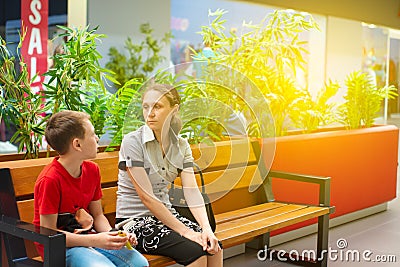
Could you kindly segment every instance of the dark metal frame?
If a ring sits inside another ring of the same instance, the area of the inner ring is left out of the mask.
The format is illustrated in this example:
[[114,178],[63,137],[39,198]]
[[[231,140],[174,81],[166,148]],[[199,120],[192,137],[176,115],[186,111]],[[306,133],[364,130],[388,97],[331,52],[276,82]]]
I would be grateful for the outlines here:
[[[9,168],[0,169],[0,211],[1,215],[0,222],[0,244],[3,239],[8,261],[9,267],[36,266],[42,266],[46,267],[55,266],[65,266],[66,239],[65,234],[48,228],[36,226],[30,223],[20,221],[10,169]],[[43,262],[28,258],[25,245],[24,239],[29,240],[43,244],[44,248],[44,257]],[[0,261],[2,258],[2,252],[0,249]]]
[[[294,260],[298,255],[292,255],[296,257],[292,257],[288,254],[284,255],[285,262],[303,266],[316,266],[325,267],[327,266],[329,230],[329,215],[335,211],[334,207],[330,206],[330,177],[325,177],[284,172],[280,171],[269,171],[267,170],[262,157],[260,145],[259,145],[258,141],[253,141],[252,144],[254,151],[258,161],[258,168],[262,177],[264,177],[263,182],[264,191],[268,202],[273,202],[275,201],[272,189],[271,179],[276,178],[302,182],[318,184],[319,186],[319,206],[329,208],[330,210],[329,214],[324,215],[318,217],[317,248],[316,254],[317,258],[313,259],[303,258],[304,259]],[[268,233],[259,238],[259,247],[261,244],[269,246],[269,241],[270,235]],[[279,260],[277,253],[273,253],[273,250],[270,250],[273,258]],[[281,259],[283,255],[279,255]]]

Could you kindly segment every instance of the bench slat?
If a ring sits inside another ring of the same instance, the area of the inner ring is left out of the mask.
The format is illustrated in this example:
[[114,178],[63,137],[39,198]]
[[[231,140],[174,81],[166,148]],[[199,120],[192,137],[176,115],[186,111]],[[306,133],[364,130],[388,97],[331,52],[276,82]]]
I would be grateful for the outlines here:
[[19,168],[11,169],[11,173],[13,180],[14,187],[16,198],[29,195],[33,195],[34,191],[34,185],[38,176],[42,170],[45,165],[35,165],[37,166],[32,166],[23,168]]
[[28,200],[20,201],[17,202],[18,210],[20,215],[20,219],[23,221],[27,222],[31,222],[33,221],[34,213],[34,200],[32,199]]
[[144,254],[149,263],[150,267],[153,266],[162,267],[171,265],[176,263],[174,260],[168,257],[156,255]]
[[229,221],[238,219],[249,216],[266,211],[280,207],[282,207],[288,205],[283,203],[269,202],[271,203],[266,203],[250,207],[243,208],[241,209],[223,213],[215,215],[215,217],[217,224],[221,224]]
[[291,213],[295,211],[306,208],[308,207],[304,205],[300,205],[288,204],[280,207],[279,207],[262,212],[251,215],[238,219],[219,224],[218,223],[217,229],[216,231],[220,233],[235,228],[241,227],[244,225],[248,225],[246,224],[251,223],[264,220],[268,218],[273,218],[282,214],[286,214]]
[[117,187],[115,186],[116,187],[103,188],[102,190],[103,194],[102,201],[103,212],[105,215],[113,213],[115,213],[116,209],[116,197]]
[[[21,160],[9,162],[0,162],[0,168],[10,168],[11,173],[13,181],[15,194],[17,198],[33,195],[34,191],[34,185],[38,176],[45,166],[51,162],[54,158],[40,158],[42,159],[26,160]],[[92,161],[96,162],[100,167],[100,171],[102,179],[101,183],[115,183],[118,172],[118,152],[109,152],[105,153],[100,153],[97,158]]]
[[258,171],[256,165],[245,167],[241,167],[237,168],[218,171],[208,172],[203,174],[205,180],[207,181],[205,190],[209,194],[218,193],[226,191],[227,192],[233,189],[244,188],[249,188],[249,184],[250,186],[261,185],[262,181]]
[[[304,206],[304,208],[294,210],[294,211],[281,214],[276,214],[272,217],[267,216],[263,219],[253,220],[253,216],[261,217],[269,212],[268,211],[244,218],[240,219],[241,223],[239,225],[235,222],[228,222],[217,226],[217,231],[216,235],[221,241],[224,247],[227,248],[244,242],[256,236],[300,222],[330,213],[330,208]],[[231,227],[227,227],[227,224],[231,224]],[[224,230],[218,230],[222,228]]]
[[195,145],[192,146],[192,153],[196,163],[204,170],[210,171],[214,169],[218,169],[225,168],[227,164],[236,165],[241,165],[254,164],[257,160],[255,153],[249,139],[241,138],[242,139],[227,141],[222,141],[218,142],[218,146],[209,146],[205,144]]

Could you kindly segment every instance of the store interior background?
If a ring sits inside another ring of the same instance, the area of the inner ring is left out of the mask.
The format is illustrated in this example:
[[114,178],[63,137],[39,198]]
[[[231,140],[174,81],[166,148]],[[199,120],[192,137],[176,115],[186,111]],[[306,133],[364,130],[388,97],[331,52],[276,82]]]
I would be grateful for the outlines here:
[[[399,88],[400,66],[400,1],[386,0],[381,1],[371,0],[347,0],[325,1],[312,0],[306,1],[280,0],[253,0],[249,1],[217,0],[190,1],[186,0],[120,0],[116,1],[98,0],[68,0],[63,1],[49,0],[50,25],[49,40],[53,37],[56,31],[56,24],[66,24],[71,27],[81,27],[85,25],[100,26],[98,32],[106,34],[107,38],[103,39],[98,48],[103,57],[101,64],[105,65],[108,60],[108,50],[112,45],[122,51],[126,37],[142,38],[139,32],[139,25],[148,21],[154,29],[155,38],[160,38],[167,32],[171,30],[174,36],[170,46],[163,49],[162,54],[167,58],[159,68],[167,68],[173,64],[183,63],[185,47],[190,44],[196,48],[201,48],[201,37],[198,33],[201,25],[208,24],[208,11],[219,8],[228,10],[226,16],[228,20],[227,29],[236,28],[239,32],[243,21],[257,23],[268,13],[276,9],[290,8],[296,10],[310,12],[319,25],[321,31],[311,31],[302,36],[308,43],[308,72],[298,76],[299,83],[307,87],[314,94],[328,79],[337,80],[343,85],[346,76],[354,70],[369,71],[374,74],[378,85],[392,84]],[[0,0],[0,34],[8,42],[16,44],[18,40],[18,18],[20,11],[20,1],[10,0]],[[396,99],[383,104],[378,123],[386,123],[400,118],[400,101]],[[332,101],[341,102],[346,91],[341,90]]]
[[[101,63],[104,65],[108,60],[108,51],[111,45],[123,50],[124,42],[128,36],[140,36],[138,25],[148,21],[155,31],[155,37],[161,38],[170,29],[176,37],[170,47],[165,48],[162,53],[167,59],[160,68],[168,68],[171,61],[176,64],[183,58],[184,45],[189,43],[197,47],[201,41],[196,33],[199,29],[199,25],[208,23],[208,9],[222,8],[229,11],[227,17],[231,23],[230,27],[239,28],[243,20],[257,22],[269,11],[279,8],[289,8],[302,11],[310,12],[318,23],[321,30],[308,33],[304,38],[309,41],[308,75],[299,78],[314,92],[328,79],[337,80],[342,84],[349,73],[355,70],[373,71],[377,79],[377,83],[392,84],[399,89],[400,71],[400,0],[309,0],[305,1],[285,0],[250,0],[246,1],[222,0],[121,0],[115,1],[99,0],[49,0],[51,28],[50,35],[55,33],[54,23],[63,23],[69,26],[80,27],[87,25],[100,26],[98,32],[108,35],[99,45],[99,51],[104,57]],[[346,237],[353,248],[368,248],[377,253],[395,253],[400,260],[398,249],[400,212],[399,198],[390,203],[388,211],[330,229],[330,241],[333,245],[338,238]],[[15,27],[20,11],[19,0],[0,0],[0,35],[8,42],[17,42],[18,33]],[[400,127],[400,101],[396,99],[383,105],[377,123],[393,124]],[[257,250],[226,260],[226,266],[266,266],[265,262],[258,261],[256,257]],[[278,248],[289,249],[295,247],[299,249],[313,247],[315,236],[309,236],[279,246]],[[354,263],[330,262],[330,266],[366,266],[365,263]],[[290,266],[292,265],[276,262],[267,266]],[[334,101],[340,102],[345,92],[341,91]],[[396,264],[382,264],[378,266],[396,266]]]

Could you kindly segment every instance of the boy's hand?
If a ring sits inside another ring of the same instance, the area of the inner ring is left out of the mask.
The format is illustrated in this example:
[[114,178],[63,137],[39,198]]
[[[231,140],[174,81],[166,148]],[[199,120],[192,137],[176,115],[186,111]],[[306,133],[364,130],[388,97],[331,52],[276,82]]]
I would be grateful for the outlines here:
[[128,240],[128,236],[120,236],[119,237],[118,232],[103,232],[96,234],[96,241],[94,246],[105,249],[110,250],[117,250],[121,249],[125,245]]

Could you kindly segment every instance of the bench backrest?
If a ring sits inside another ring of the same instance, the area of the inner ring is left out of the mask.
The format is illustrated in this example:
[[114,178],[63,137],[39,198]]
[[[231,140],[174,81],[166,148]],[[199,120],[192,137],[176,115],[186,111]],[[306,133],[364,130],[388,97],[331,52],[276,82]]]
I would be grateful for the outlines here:
[[[259,170],[259,144],[257,140],[252,140],[245,138],[236,140],[216,142],[215,146],[201,145],[192,146],[192,152],[196,162],[201,168],[203,172],[206,185],[206,191],[213,202],[213,207],[216,214],[235,209],[261,203],[265,201],[264,188],[259,187],[262,181]],[[52,158],[44,158],[40,159],[11,161],[9,162],[0,162],[0,168],[9,168],[12,176],[16,199],[21,220],[31,222],[33,219],[33,192],[36,179],[42,169],[51,162]],[[93,161],[99,164],[102,178],[103,198],[102,204],[104,212],[108,218],[112,220],[116,207],[117,174],[118,152],[101,152]],[[199,178],[197,183],[200,185]],[[256,187],[258,189],[253,192]]]
[[[212,202],[214,213],[217,214],[262,203],[266,200],[264,189],[261,185],[262,180],[260,174],[258,166],[259,154],[260,147],[257,141],[246,139],[218,142],[213,146],[202,145],[192,146],[192,152],[196,163],[201,167],[204,177],[206,190]],[[16,201],[21,221],[33,222],[34,205],[33,197],[35,181],[43,168],[50,163],[53,158],[41,158],[43,159],[21,160],[6,162],[0,162],[0,168],[9,168],[12,179],[12,185],[14,189]],[[118,151],[99,153],[97,158],[93,160],[100,166],[102,181],[103,198],[102,203],[104,213],[113,225],[115,218],[117,182],[118,176]],[[0,176],[0,185],[2,188],[5,177]],[[29,250],[34,251],[31,255],[36,255],[32,245],[31,243]],[[200,180],[198,175],[196,176],[200,186]]]
[[[54,159],[52,158],[41,158],[43,159],[21,160],[6,162],[0,162],[0,168],[9,168],[11,173],[16,199],[20,217],[22,221],[32,222],[34,206],[33,201],[34,185],[37,178],[42,169]],[[102,187],[108,191],[107,188],[116,186],[117,174],[118,172],[116,167],[118,160],[118,152],[102,152],[94,161],[100,166],[102,178]],[[4,182],[0,180],[0,185]],[[4,179],[1,176],[0,179]]]
[[[236,139],[229,141],[216,142],[214,146],[201,145],[192,147],[192,152],[196,162],[202,169],[206,190],[213,204],[213,209],[216,214],[251,206],[265,202],[266,198],[262,184],[263,179],[266,175],[259,174],[264,173],[263,169],[264,163],[259,161],[260,157],[260,146],[258,140],[253,140],[246,138],[242,139]],[[200,184],[197,176],[198,184]]]

